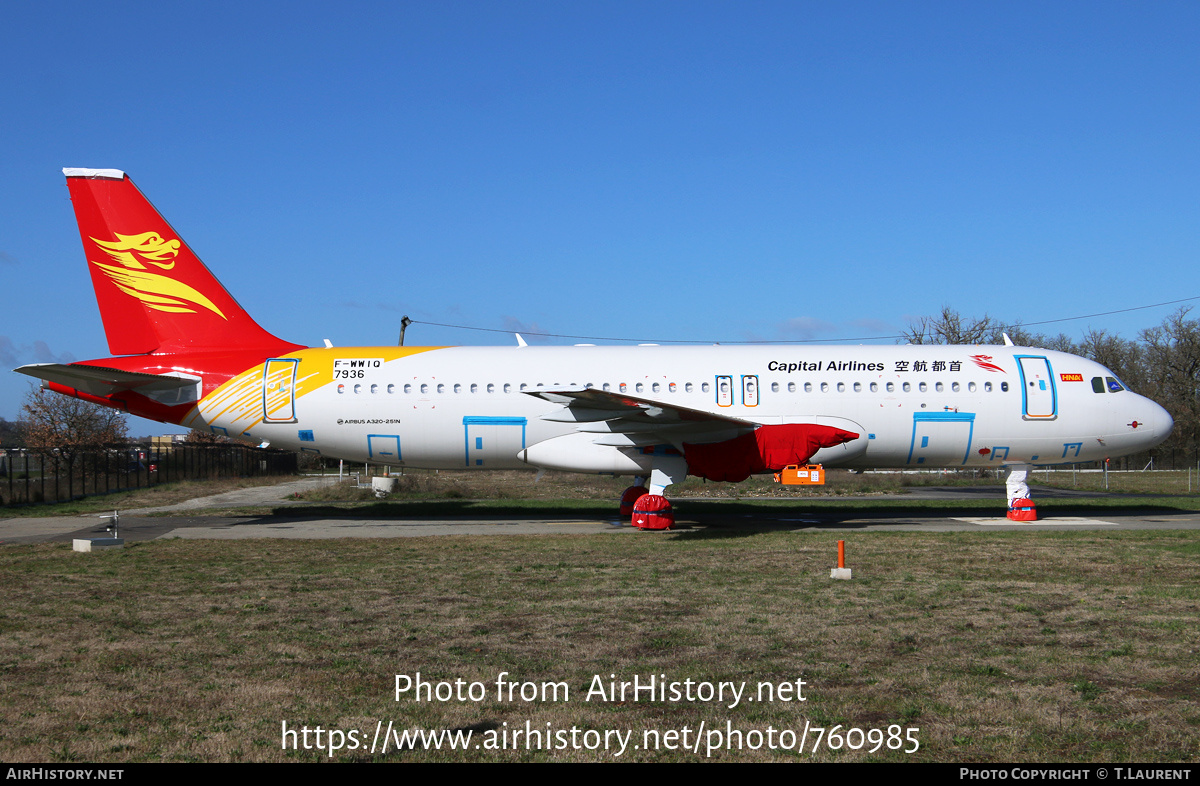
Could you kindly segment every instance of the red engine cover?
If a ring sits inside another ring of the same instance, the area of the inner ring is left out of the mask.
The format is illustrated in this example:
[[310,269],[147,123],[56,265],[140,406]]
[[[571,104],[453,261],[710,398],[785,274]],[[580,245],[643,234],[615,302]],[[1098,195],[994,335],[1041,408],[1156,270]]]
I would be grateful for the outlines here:
[[789,465],[806,463],[820,448],[831,447],[859,438],[859,434],[830,426],[814,424],[764,425],[753,432],[724,442],[705,444],[683,443],[689,474],[717,481],[739,482],[754,474],[780,470]]

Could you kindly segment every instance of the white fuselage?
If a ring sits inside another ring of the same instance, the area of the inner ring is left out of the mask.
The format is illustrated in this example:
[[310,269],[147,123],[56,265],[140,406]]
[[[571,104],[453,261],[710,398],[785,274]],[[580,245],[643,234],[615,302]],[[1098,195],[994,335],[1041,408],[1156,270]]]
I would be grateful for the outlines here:
[[[223,387],[200,403],[192,424],[267,441],[273,446],[395,466],[435,468],[508,469],[535,466],[634,475],[649,469],[655,440],[596,422],[561,422],[565,404],[529,394],[590,388],[756,424],[825,423],[861,434],[849,445],[823,450],[813,460],[851,467],[969,467],[1084,462],[1142,451],[1166,439],[1172,418],[1154,402],[1122,388],[1111,371],[1092,361],[1065,353],[1009,346],[928,346],[732,347],[727,346],[354,348],[306,349],[272,361],[227,383],[241,391],[236,397]],[[660,440],[666,444],[718,442],[734,435],[718,423],[699,422]]]

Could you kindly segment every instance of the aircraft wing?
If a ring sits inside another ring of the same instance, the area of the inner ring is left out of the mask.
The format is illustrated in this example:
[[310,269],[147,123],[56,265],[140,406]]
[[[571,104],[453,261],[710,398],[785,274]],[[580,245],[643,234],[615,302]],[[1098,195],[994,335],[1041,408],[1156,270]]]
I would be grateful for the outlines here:
[[103,397],[123,391],[133,391],[165,404],[174,405],[198,400],[200,377],[174,372],[162,374],[150,374],[88,365],[51,363],[26,365],[13,370],[33,377],[65,386],[93,395]]
[[668,443],[682,449],[683,443],[707,443],[724,441],[755,430],[759,424],[746,420],[649,399],[590,388],[524,391],[529,395],[551,402],[562,404],[564,408],[542,415],[542,419],[553,422],[575,423],[578,432],[595,434],[594,444],[621,447],[638,447],[656,444]]

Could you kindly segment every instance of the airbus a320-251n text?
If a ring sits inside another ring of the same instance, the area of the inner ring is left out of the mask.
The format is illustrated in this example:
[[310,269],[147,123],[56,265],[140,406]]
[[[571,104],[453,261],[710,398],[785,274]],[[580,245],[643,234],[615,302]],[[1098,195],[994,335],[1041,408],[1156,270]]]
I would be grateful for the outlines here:
[[109,169],[64,169],[112,357],[65,364],[32,364],[17,371],[42,379],[49,389],[163,422],[264,442],[276,447],[398,467],[486,470],[536,468],[636,476],[637,501],[634,524],[665,526],[672,522],[664,490],[689,474],[729,482],[807,462],[850,468],[1002,467],[1009,471],[1009,497],[1029,496],[1022,479],[1033,466],[1099,460],[1146,450],[1165,440],[1174,423],[1162,406],[1127,389],[1107,367],[1071,354],[1013,346],[723,346],[303,347],[268,334],[243,310],[123,172]]

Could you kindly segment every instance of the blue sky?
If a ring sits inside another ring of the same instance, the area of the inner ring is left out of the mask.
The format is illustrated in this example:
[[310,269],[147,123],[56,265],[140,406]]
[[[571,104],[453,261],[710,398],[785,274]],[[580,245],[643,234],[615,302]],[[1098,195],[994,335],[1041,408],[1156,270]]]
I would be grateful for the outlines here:
[[[311,345],[395,344],[402,314],[428,322],[642,340],[799,340],[895,335],[912,318],[951,306],[966,314],[1028,323],[1200,296],[1195,264],[1200,242],[1200,5],[1193,3],[418,2],[269,4],[45,3],[5,9],[0,134],[0,365],[107,356],[61,167],[123,168],[256,320],[279,336]],[[1095,327],[1132,338],[1174,310],[1165,307],[1038,328],[1077,336]],[[408,344],[510,344],[511,335],[415,325],[408,330]],[[0,370],[0,417],[16,419],[27,378]],[[139,420],[135,434],[161,430]]]

